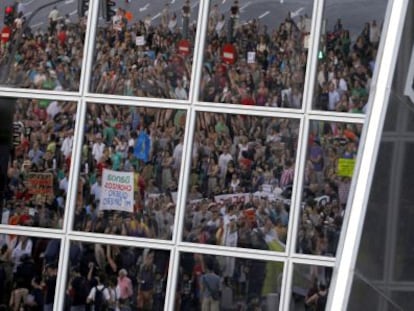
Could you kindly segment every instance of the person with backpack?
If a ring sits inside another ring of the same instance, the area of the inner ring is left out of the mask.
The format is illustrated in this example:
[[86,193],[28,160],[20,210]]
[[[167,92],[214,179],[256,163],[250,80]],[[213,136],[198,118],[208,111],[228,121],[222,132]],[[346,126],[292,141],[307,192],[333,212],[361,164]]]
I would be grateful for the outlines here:
[[105,279],[103,274],[100,275],[96,277],[95,277],[97,284],[96,286],[92,287],[87,298],[87,303],[91,305],[90,311],[107,311],[108,309],[109,304],[110,300],[110,294],[109,290],[105,285]]

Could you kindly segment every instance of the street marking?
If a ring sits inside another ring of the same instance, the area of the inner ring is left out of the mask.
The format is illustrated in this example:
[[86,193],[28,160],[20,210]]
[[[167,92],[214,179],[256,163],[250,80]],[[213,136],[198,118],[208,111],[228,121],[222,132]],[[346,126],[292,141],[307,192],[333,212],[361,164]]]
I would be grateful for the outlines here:
[[151,3],[147,3],[144,7],[140,8],[139,11],[142,12],[148,9],[148,8],[150,4]]
[[31,26],[33,28],[38,27],[44,24],[44,22],[40,22]]
[[227,1],[225,0],[223,0],[222,3],[223,4]]
[[291,18],[293,18],[299,16],[299,14],[306,8],[302,7],[298,9],[298,10],[291,12]]
[[244,9],[251,5],[252,2],[250,1],[248,2],[244,5],[241,7],[240,6],[240,10],[241,12],[245,10]]
[[25,6],[30,4],[36,0],[30,0],[24,3],[21,4]]
[[175,2],[175,0],[171,0],[171,4],[174,4]]
[[269,12],[271,11],[266,11],[266,12],[259,16],[258,18],[261,19],[271,13]]
[[24,15],[25,17],[30,15],[34,12],[30,11],[26,13],[24,13]]
[[79,11],[75,10],[70,13],[68,14],[71,16],[77,14],[77,12]]
[[74,2],[74,0],[66,0],[65,3],[65,4],[69,4]]
[[153,16],[151,20],[154,20],[161,16],[161,13],[157,13],[157,14]]

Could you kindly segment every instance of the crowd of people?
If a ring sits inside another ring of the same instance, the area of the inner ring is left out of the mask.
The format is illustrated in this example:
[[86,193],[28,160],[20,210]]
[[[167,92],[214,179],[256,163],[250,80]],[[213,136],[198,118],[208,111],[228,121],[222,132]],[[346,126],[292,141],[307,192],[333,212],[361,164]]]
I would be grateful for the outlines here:
[[20,98],[15,100],[12,130],[12,141],[6,179],[6,187],[2,191],[2,197],[4,204],[2,208],[2,224],[42,227],[49,228],[62,228],[63,219],[68,188],[69,171],[72,155],[76,109],[76,104],[71,102],[65,102],[37,99],[24,99]]
[[[190,85],[192,61],[193,63],[192,44],[195,39],[195,23],[190,23],[190,10],[189,1],[185,1],[181,12],[175,12],[171,10],[167,2],[160,14],[160,22],[156,22],[148,15],[133,23],[129,21],[127,11],[118,7],[115,17],[113,15],[112,21],[103,27],[98,28],[96,39],[96,45],[91,84],[91,91],[99,93],[146,97],[165,98],[183,100],[187,100]],[[180,50],[179,45],[182,39],[189,43],[184,52]]]
[[6,42],[0,42],[0,67],[2,74],[3,84],[25,88],[51,90],[78,91],[79,87],[83,58],[84,41],[86,30],[86,17],[81,18],[75,22],[71,20],[69,15],[62,16],[55,6],[48,14],[47,29],[32,30],[31,25],[27,24],[28,18],[19,5],[15,7],[15,18],[13,24],[9,26],[11,30],[10,39]]
[[[256,20],[241,21],[239,3],[235,0],[229,12],[223,13],[219,4],[212,5],[209,15],[201,81],[200,100],[210,102],[277,107],[298,108],[302,107],[302,97],[307,60],[311,19],[306,14],[294,16],[290,13],[274,30]],[[184,100],[188,99],[193,58],[191,43],[195,40],[196,24],[190,20],[191,8],[186,0],[181,10],[173,12],[167,3],[160,13],[160,21],[155,21],[150,15],[138,17],[136,22],[130,18],[130,13],[120,6],[110,22],[98,25],[90,90],[99,93]],[[27,88],[78,91],[83,57],[83,50],[86,25],[85,16],[74,22],[67,16],[61,16],[56,7],[50,12],[47,31],[32,31],[22,11],[18,12],[12,27],[11,40],[0,44],[0,64],[5,68],[11,64],[6,84]],[[360,34],[351,34],[339,18],[333,27],[321,36],[322,47],[319,55],[316,86],[313,103],[314,109],[342,112],[365,113],[382,26],[375,20],[366,23]],[[235,63],[223,61],[223,46],[230,43],[235,47]],[[183,39],[190,43],[189,51],[180,50],[179,44]]]
[[72,242],[70,249],[70,257],[69,276],[66,291],[64,311],[110,310],[127,311],[160,311],[164,310],[169,259],[169,251],[164,251],[112,245],[93,244],[78,242]]
[[[204,53],[200,100],[210,102],[276,107],[301,108],[305,73],[307,65],[311,19],[306,14],[295,17],[290,13],[276,28],[270,29],[255,19],[248,21],[240,20],[239,1],[235,0],[229,13],[222,14],[217,3],[211,8],[208,22],[206,48]],[[333,29],[328,29],[322,36],[321,51],[319,52],[317,82],[313,103],[314,109],[342,112],[365,113],[381,30],[376,20],[365,24],[361,34],[350,34],[339,18]],[[228,43],[233,44],[235,61],[229,61],[223,58],[223,50]],[[356,41],[351,40],[355,35]]]
[[0,310],[20,311],[25,310],[41,311],[46,310],[52,311],[55,299],[56,284],[60,246],[60,240],[56,239],[49,239],[1,234],[0,239]]
[[[196,310],[221,310],[225,311],[238,310],[271,310],[278,308],[281,283],[283,268],[283,263],[265,261],[230,257],[186,253],[182,253],[180,259],[180,266],[176,290],[175,310],[187,311]],[[226,263],[233,262],[235,269],[234,275],[229,276],[226,272]]]

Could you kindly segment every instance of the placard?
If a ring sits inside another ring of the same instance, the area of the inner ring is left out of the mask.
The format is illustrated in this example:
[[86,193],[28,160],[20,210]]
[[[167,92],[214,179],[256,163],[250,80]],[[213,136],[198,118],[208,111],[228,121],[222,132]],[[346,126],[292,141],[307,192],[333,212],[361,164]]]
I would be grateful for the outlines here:
[[348,177],[352,177],[355,165],[355,159],[340,158],[339,160],[338,158],[338,170],[337,175],[339,176]]
[[133,172],[123,172],[104,169],[102,175],[102,179],[101,196],[99,206],[99,210],[113,210],[120,211],[133,212],[134,206],[134,177]]
[[27,180],[28,182],[28,190],[31,195],[36,195],[53,196],[54,192],[53,191],[53,174],[51,173],[45,173],[29,172]]

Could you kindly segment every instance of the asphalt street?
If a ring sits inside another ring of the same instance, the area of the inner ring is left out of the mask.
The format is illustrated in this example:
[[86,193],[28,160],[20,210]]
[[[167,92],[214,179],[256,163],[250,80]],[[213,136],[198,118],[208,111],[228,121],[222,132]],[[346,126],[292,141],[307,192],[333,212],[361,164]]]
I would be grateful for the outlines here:
[[[358,33],[362,30],[364,23],[376,19],[379,24],[383,21],[387,4],[387,0],[326,0],[324,17],[326,21],[326,29],[330,30],[337,19],[341,17],[343,25],[353,33]],[[239,0],[240,16],[240,22],[246,22],[253,19],[260,19],[260,23],[267,25],[269,29],[273,29],[279,25],[291,11],[298,18],[297,16],[306,14],[311,17],[313,9],[313,1],[309,0]],[[133,14],[133,22],[144,18],[149,14],[152,18],[154,25],[160,20],[161,12],[166,3],[169,3],[170,12],[176,12],[180,22],[181,9],[185,0],[131,0],[128,2],[125,0],[114,0],[117,7],[121,7]],[[21,0],[23,11],[26,17],[31,16],[31,26],[34,31],[39,30],[46,30],[48,22],[48,15],[53,6],[45,8],[32,16],[38,7],[51,2],[47,0]],[[76,22],[78,18],[78,0],[65,0],[56,5],[62,16],[68,14],[72,21]],[[218,4],[220,12],[228,16],[233,0],[212,0],[211,5]],[[200,0],[190,0],[192,10],[191,21],[194,22],[197,20]],[[13,3],[13,0],[3,0],[5,6]],[[104,22],[100,17],[100,25]]]

